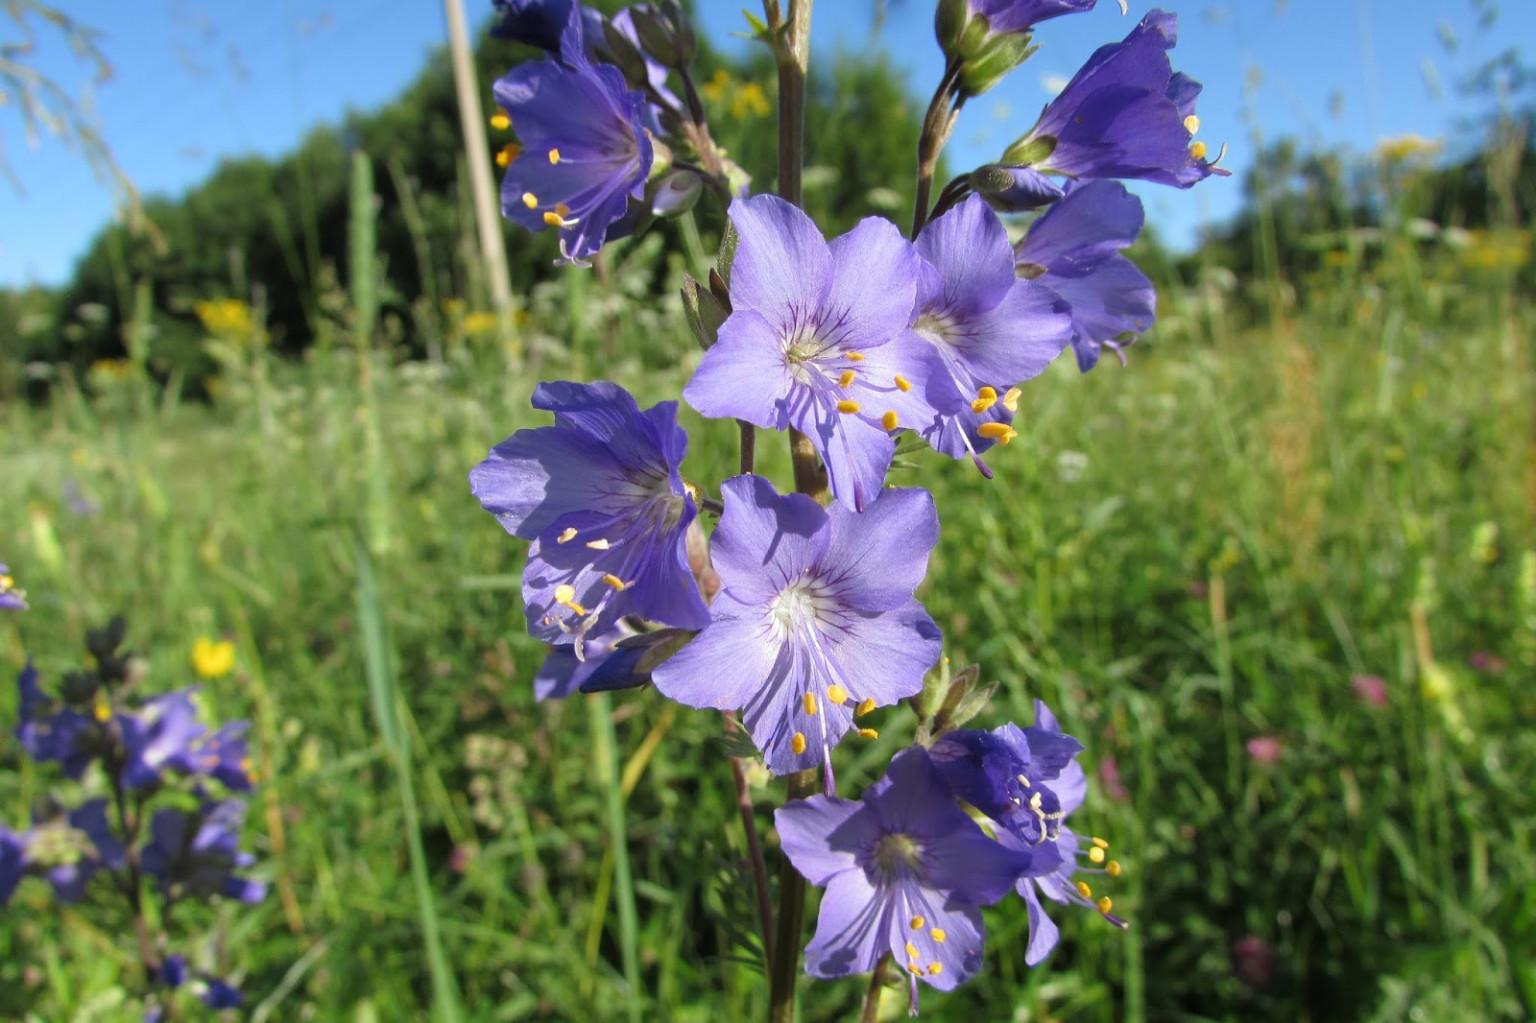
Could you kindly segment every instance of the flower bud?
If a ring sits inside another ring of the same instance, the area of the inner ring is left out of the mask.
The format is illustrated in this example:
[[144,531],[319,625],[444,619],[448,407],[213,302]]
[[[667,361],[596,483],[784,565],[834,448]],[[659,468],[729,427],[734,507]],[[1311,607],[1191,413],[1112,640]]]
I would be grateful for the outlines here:
[[999,163],[1012,167],[1030,167],[1041,163],[1050,158],[1056,149],[1057,141],[1055,137],[1050,135],[1026,135],[1017,140],[1002,154]]
[[1043,207],[1062,197],[1064,191],[1056,182],[1032,168],[988,164],[970,173],[969,182],[972,190],[983,197],[993,208],[1003,212],[1021,212]]
[[648,71],[645,58],[639,47],[610,20],[604,19],[602,38],[598,48],[598,56],[618,67],[629,85],[641,89],[648,83]]
[[691,210],[696,203],[702,191],[702,179],[694,170],[678,169],[670,172],[656,182],[650,199],[652,213],[658,217],[675,216]]
[[696,52],[696,37],[677,3],[663,3],[658,5],[638,4],[630,8],[632,21],[642,46],[656,61],[670,68],[682,68],[692,60]]

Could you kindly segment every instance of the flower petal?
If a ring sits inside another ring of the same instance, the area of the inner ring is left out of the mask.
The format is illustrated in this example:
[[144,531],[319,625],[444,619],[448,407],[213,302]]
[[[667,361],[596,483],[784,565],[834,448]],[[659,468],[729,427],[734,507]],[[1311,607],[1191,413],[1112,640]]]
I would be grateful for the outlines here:
[[827,885],[821,901],[815,935],[805,951],[805,972],[816,977],[833,978],[871,971],[886,948],[890,926],[890,911],[886,901],[861,870],[851,870],[837,874]]
[[831,287],[821,305],[821,336],[846,348],[864,348],[881,344],[904,331],[910,323],[916,294],[918,260],[911,246],[894,224],[883,218],[863,218],[853,229],[831,241]]
[[832,282],[832,256],[820,231],[806,213],[775,195],[765,194],[748,199],[734,199],[727,210],[739,238],[730,270],[729,290],[734,310],[753,310],[779,329],[795,322],[804,323],[806,314],[820,308]]
[[800,577],[822,559],[831,537],[827,512],[808,496],[795,493],[780,495],[764,477],[748,474],[729,479],[721,486],[725,510],[711,540],[711,557],[726,592],[740,602],[765,606],[791,581]]
[[683,392],[684,399],[702,415],[711,418],[738,418],[767,429],[787,429],[786,402],[795,383],[785,361],[781,331],[756,311],[738,308],[720,327],[716,344],[707,351]]
[[797,871],[813,885],[826,886],[834,876],[844,871],[858,869],[857,855],[861,849],[879,838],[879,821],[861,802],[818,795],[789,802],[775,811],[774,823],[784,851]]
[[829,542],[820,562],[820,577],[835,588],[841,600],[863,611],[893,611],[910,603],[913,593],[925,576],[929,557],[939,537],[939,522],[931,493],[921,489],[886,489],[860,514],[837,502],[828,510]]

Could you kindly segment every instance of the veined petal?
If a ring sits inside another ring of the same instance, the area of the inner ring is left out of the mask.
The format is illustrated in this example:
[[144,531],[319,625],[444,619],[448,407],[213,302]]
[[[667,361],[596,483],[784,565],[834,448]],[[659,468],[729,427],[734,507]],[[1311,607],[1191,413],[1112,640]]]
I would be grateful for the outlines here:
[[805,970],[810,975],[823,978],[833,978],[871,971],[879,957],[887,950],[891,916],[887,900],[870,882],[862,870],[851,870],[837,874],[827,885],[821,901],[815,934],[805,951]]
[[725,591],[716,596],[711,610],[714,619],[702,632],[656,669],[652,678],[658,690],[669,698],[691,707],[736,710],[746,706],[756,692],[783,673],[788,654],[769,628],[760,609],[740,603]]
[[711,557],[725,592],[744,604],[767,605],[784,587],[816,565],[826,551],[831,536],[827,512],[808,496],[794,493],[779,495],[765,478],[754,475],[739,475],[722,484],[724,512],[711,541]]
[[1094,181],[1075,186],[1031,225],[1027,234],[1015,247],[1015,259],[1020,264],[1035,264],[1055,276],[1080,276],[1090,273],[1135,241],[1144,224],[1144,211],[1141,201],[1117,181]]
[[[938,989],[948,991],[969,980],[981,968],[984,942],[984,927],[980,911],[973,905],[944,896],[941,892],[909,881],[895,888],[886,943],[896,965]],[[910,921],[921,918],[923,927],[911,928]],[[935,940],[935,933],[944,935],[944,941]]]
[[1036,892],[1035,880],[1021,877],[1017,884],[1017,890],[1026,903],[1029,923],[1029,939],[1026,951],[1026,964],[1032,967],[1044,961],[1059,941],[1059,930],[1043,907]]
[[964,202],[925,225],[915,244],[916,253],[937,272],[942,283],[942,308],[956,316],[974,316],[991,309],[1003,300],[1015,282],[1012,251],[1003,223],[980,196],[972,195]]
[[924,674],[938,659],[942,650],[942,633],[915,598],[895,610],[851,617],[829,641],[829,656],[857,688],[849,691],[858,699],[873,698],[878,706],[887,706],[920,692]]
[[789,802],[775,811],[774,822],[784,851],[797,871],[813,885],[824,886],[839,872],[858,869],[858,853],[879,836],[878,821],[860,802],[818,795]]
[[904,331],[910,322],[917,289],[917,258],[911,246],[894,224],[883,218],[864,218],[850,231],[830,241],[832,267],[831,286],[822,304],[820,335],[844,348],[865,348],[883,343]]
[[508,532],[526,540],[536,539],[562,517],[605,505],[610,494],[623,484],[623,470],[603,443],[576,431],[555,426],[522,430],[494,447],[487,458],[470,472],[471,491],[487,511],[491,512]]
[[768,194],[732,201],[728,212],[738,234],[738,244],[730,272],[729,290],[734,310],[753,310],[777,328],[806,323],[810,314],[821,308],[832,281],[831,253],[819,229],[802,210],[774,195]]
[[915,590],[926,574],[928,559],[939,537],[939,522],[931,493],[921,489],[886,489],[860,514],[839,503],[828,509],[829,542],[821,561],[821,576],[849,604],[868,611],[892,611],[910,604]]
[[703,416],[711,418],[739,418],[764,428],[781,430],[790,425],[785,403],[795,385],[784,355],[781,331],[756,311],[737,309],[722,323],[716,343],[707,351],[683,392],[684,399]]

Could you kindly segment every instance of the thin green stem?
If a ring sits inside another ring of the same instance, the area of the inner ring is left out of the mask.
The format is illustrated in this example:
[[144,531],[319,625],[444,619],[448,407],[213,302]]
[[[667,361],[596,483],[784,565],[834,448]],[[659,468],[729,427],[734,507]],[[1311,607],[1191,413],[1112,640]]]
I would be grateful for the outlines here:
[[587,697],[595,760],[604,774],[607,827],[614,866],[614,881],[619,918],[620,942],[623,970],[631,995],[625,1000],[628,1018],[635,1022],[643,1018],[643,1002],[638,960],[638,925],[634,889],[628,852],[624,800],[618,768],[610,702],[605,693],[597,693]]
[[951,105],[961,66],[959,61],[952,58],[948,64],[926,112],[918,145],[915,195],[911,235],[914,239],[927,220],[932,185],[940,154],[952,131],[959,104]]
[[888,966],[891,960],[890,954],[880,956],[872,972],[860,1015],[860,1023],[878,1023],[879,1015],[879,1008]]
[[[806,882],[785,855],[780,864],[780,886],[775,951],[770,972],[770,1023],[794,1023],[796,1003],[796,983],[800,969],[800,944],[803,932]],[[815,769],[808,769],[789,775],[786,803],[813,795],[818,789]]]

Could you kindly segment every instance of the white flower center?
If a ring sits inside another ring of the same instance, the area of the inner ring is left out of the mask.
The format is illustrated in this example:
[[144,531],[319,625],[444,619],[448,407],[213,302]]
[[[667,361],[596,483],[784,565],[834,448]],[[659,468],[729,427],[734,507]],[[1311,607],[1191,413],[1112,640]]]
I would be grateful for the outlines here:
[[913,328],[915,332],[932,343],[954,345],[958,343],[957,323],[953,317],[945,313],[933,312],[924,312],[918,319]]
[[824,612],[830,609],[830,599],[818,582],[809,578],[802,578],[787,585],[774,599],[770,607],[770,615],[782,634],[794,634],[813,627],[818,624]]

